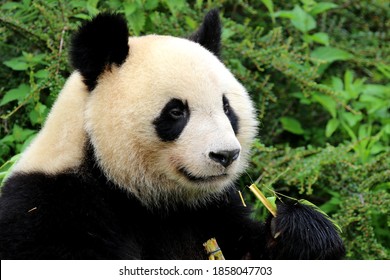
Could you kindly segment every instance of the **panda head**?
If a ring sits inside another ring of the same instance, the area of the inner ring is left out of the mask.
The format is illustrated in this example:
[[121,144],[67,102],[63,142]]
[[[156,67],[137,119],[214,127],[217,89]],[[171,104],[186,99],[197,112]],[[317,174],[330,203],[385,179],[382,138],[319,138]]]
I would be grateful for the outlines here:
[[219,59],[221,29],[218,12],[213,10],[208,13],[199,29],[189,39],[153,35],[138,37],[128,37],[127,23],[121,16],[113,14],[101,14],[83,25],[73,38],[71,49],[71,61],[76,70],[82,75],[83,80],[90,92],[86,103],[85,116],[85,128],[99,166],[110,181],[133,194],[146,205],[154,205],[182,203],[197,205],[212,199],[224,192],[243,171],[247,164],[250,145],[256,133],[257,126],[254,109],[247,92]]

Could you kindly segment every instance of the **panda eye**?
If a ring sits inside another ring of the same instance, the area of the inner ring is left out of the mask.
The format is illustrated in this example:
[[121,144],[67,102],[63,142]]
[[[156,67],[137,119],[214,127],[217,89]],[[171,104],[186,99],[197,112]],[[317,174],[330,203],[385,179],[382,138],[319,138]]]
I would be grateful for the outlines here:
[[224,103],[223,110],[224,108],[224,112],[227,116],[230,112],[230,106],[227,102],[225,105]]
[[160,139],[165,142],[173,141],[180,137],[181,134],[188,122],[190,114],[189,108],[187,102],[174,98],[167,102],[161,111],[159,116],[155,120],[154,118],[153,124]]
[[174,108],[169,111],[169,114],[172,118],[173,119],[177,120],[183,118],[185,116],[185,112],[180,108]]
[[230,114],[230,106],[228,101],[224,96],[223,101],[223,109],[225,114],[228,115]]
[[223,108],[224,112],[229,120],[236,135],[237,135],[238,131],[238,121],[239,121],[238,117],[235,112],[233,108],[230,106],[229,101],[225,95],[223,95]]

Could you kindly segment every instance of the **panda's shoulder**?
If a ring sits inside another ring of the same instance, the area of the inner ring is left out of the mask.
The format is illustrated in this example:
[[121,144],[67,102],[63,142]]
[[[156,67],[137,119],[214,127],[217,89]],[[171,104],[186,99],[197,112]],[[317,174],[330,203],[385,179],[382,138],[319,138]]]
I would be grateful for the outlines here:
[[51,175],[39,172],[31,173],[16,173],[7,179],[1,190],[0,207],[0,216],[2,220],[7,220],[15,218],[13,217],[28,218],[39,217],[40,219],[53,220],[58,220],[62,219],[64,223],[83,212],[87,207],[91,210],[94,208],[98,209],[100,206],[95,204],[101,203],[97,196],[99,191],[93,193],[91,185],[83,183],[77,173],[69,172],[64,172],[59,174]]
[[16,172],[7,179],[1,190],[2,194],[2,201],[18,201],[23,204],[28,201],[32,202],[45,201],[50,202],[60,196],[64,198],[76,190],[79,194],[86,191],[80,187],[81,185],[79,180],[77,179],[78,175],[72,172],[64,172],[57,174],[46,174],[42,172],[31,172],[27,173],[21,172]]

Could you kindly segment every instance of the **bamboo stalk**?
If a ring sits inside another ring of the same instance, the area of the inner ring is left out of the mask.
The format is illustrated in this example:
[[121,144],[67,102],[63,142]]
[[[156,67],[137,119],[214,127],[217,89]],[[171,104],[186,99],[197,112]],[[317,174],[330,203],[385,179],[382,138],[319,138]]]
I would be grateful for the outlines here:
[[239,195],[242,203],[244,207],[248,207],[247,206],[243,197],[241,191],[238,190]]
[[216,239],[214,238],[212,238],[208,240],[202,245],[204,246],[206,251],[209,256],[209,260],[225,260],[225,259],[220,248],[217,243]]
[[264,195],[257,187],[255,184],[253,184],[249,186],[249,188],[252,192],[263,204],[270,212],[274,217],[276,217],[277,211],[275,207],[270,203]]

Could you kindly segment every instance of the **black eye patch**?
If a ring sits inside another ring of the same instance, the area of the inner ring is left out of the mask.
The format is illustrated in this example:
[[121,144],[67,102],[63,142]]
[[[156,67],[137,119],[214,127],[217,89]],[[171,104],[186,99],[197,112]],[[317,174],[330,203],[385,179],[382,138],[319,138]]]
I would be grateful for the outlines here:
[[183,102],[178,99],[171,99],[164,107],[161,111],[160,115],[152,122],[160,139],[165,142],[177,140],[188,122],[189,118],[189,111],[188,104]]
[[231,124],[234,132],[237,136],[238,132],[238,125],[239,121],[238,117],[231,106],[230,107],[229,101],[225,95],[223,95],[223,100],[222,98],[223,104],[223,109]]

